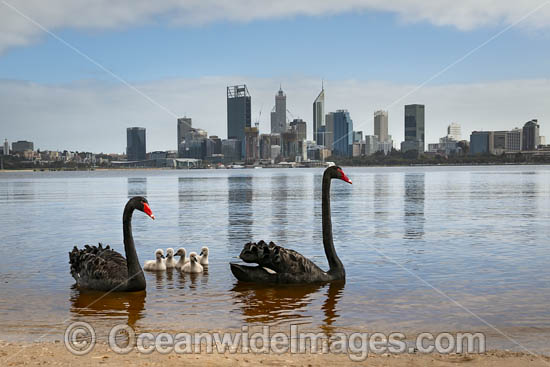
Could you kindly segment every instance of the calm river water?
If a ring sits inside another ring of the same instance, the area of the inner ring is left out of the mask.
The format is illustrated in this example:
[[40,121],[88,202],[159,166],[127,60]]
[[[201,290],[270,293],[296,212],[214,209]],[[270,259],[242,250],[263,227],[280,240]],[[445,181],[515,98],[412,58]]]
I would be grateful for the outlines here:
[[[101,330],[118,323],[128,323],[140,330],[210,330],[239,329],[243,324],[285,327],[295,322],[310,330],[335,331],[399,331],[410,334],[425,331],[487,331],[489,346],[518,349],[510,338],[535,351],[550,352],[550,166],[500,166],[482,167],[344,168],[354,185],[332,181],[332,213],[335,247],[348,272],[346,284],[305,287],[254,287],[236,283],[227,263],[235,261],[244,243],[264,239],[297,250],[327,269],[322,243],[321,220],[321,169],[203,170],[142,170],[78,172],[38,172],[0,173],[0,338],[11,340],[62,339],[65,326],[76,320],[86,321]],[[210,248],[209,272],[196,276],[182,275],[177,272],[147,274],[147,292],[139,295],[113,294],[98,300],[100,293],[77,291],[69,272],[68,253],[73,246],[101,242],[123,252],[121,215],[128,196],[146,195],[156,217],[155,221],[136,211],[132,226],[141,263],[153,258],[155,248],[185,247],[189,253],[205,245]]]

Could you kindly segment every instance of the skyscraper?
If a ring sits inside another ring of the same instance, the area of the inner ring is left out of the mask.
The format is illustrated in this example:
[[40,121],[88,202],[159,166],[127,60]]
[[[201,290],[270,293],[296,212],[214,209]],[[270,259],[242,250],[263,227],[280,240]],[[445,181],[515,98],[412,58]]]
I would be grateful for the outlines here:
[[295,130],[297,135],[297,139],[299,142],[302,141],[307,140],[307,127],[306,122],[301,119],[294,119],[290,124],[291,129]]
[[527,151],[532,150],[536,150],[540,142],[540,137],[539,133],[540,127],[536,118],[532,120],[527,122],[524,126],[522,132],[522,149]]
[[182,143],[186,136],[192,128],[192,119],[187,117],[177,118],[177,147],[179,150],[179,145]]
[[461,136],[461,125],[457,123],[450,123],[452,124],[448,125],[447,132],[447,137],[448,137],[456,141],[460,141],[462,139]]
[[332,152],[333,156],[352,156],[353,142],[353,122],[347,110],[338,110],[332,115],[334,128],[333,133],[333,145]]
[[245,147],[246,151],[245,158],[246,162],[249,164],[253,163],[259,159],[259,152],[258,148],[259,144],[259,132],[257,127],[245,127]]
[[138,161],[146,159],[146,129],[139,127],[128,127],[127,130],[127,146],[126,150],[127,154],[127,161]]
[[9,144],[7,139],[5,139],[3,146],[3,154],[5,155],[9,155],[10,151],[9,148]]
[[245,156],[245,128],[251,127],[251,97],[247,89],[246,85],[227,86],[227,129],[228,139],[236,139],[242,142],[242,150],[241,154]]
[[388,131],[388,112],[380,110],[374,113],[374,135],[378,136],[378,141],[385,142],[389,140]]
[[321,91],[313,103],[313,140],[319,145],[325,145],[324,138],[323,134],[319,134],[320,127],[325,126],[325,114],[324,109],[325,101],[324,86]]
[[425,106],[419,104],[405,105],[405,119],[404,124],[405,140],[401,146],[401,150],[404,152],[412,150],[417,150],[419,154],[423,153],[425,148]]
[[281,87],[275,97],[275,104],[274,111],[271,112],[271,133],[278,133],[280,134],[286,131],[286,120],[287,122],[286,115],[286,96]]

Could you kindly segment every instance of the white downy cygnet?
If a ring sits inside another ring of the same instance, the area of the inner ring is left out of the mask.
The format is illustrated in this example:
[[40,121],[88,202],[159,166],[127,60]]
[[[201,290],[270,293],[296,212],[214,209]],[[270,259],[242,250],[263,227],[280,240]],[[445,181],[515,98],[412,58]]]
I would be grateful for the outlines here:
[[189,258],[190,259],[189,263],[186,263],[182,268],[182,272],[187,273],[200,273],[203,271],[203,267],[199,263],[198,254],[197,256],[196,252],[191,252]]
[[175,266],[176,269],[181,270],[181,269],[184,265],[185,264],[189,262],[189,258],[186,257],[186,252],[185,248],[179,248],[175,254],[175,256],[180,256],[180,257]]
[[177,262],[174,256],[174,249],[172,248],[168,248],[166,251],[167,256],[166,254],[165,264],[167,269],[174,268],[176,267],[176,264]]
[[205,246],[201,248],[201,251],[198,257],[199,259],[199,263],[202,265],[207,265],[209,264],[208,257],[209,251],[208,247]]
[[166,266],[164,262],[164,253],[162,249],[157,249],[155,252],[155,260],[150,260],[145,262],[143,269],[149,271],[161,271],[166,270]]

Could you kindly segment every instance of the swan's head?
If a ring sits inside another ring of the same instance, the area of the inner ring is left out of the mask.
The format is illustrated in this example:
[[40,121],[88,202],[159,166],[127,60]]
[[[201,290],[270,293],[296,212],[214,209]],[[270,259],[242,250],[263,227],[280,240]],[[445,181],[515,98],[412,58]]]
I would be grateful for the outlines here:
[[179,248],[175,254],[174,256],[178,256],[185,257],[186,253],[186,252],[185,248]]
[[191,252],[189,256],[191,264],[192,263],[194,263],[198,262],[198,260],[197,253],[195,252]]
[[204,246],[201,249],[200,255],[201,257],[203,256],[208,257],[209,250],[208,247]]
[[257,263],[262,261],[265,257],[269,257],[271,247],[269,247],[264,241],[260,241],[257,243],[250,242],[245,244],[239,256],[244,262],[251,263]]
[[174,249],[172,248],[168,248],[166,251],[166,255],[167,253],[166,257],[171,258],[174,256]]
[[335,165],[327,168],[326,169],[324,174],[329,176],[332,179],[339,179],[344,181],[352,185],[352,181],[348,178],[344,172],[341,167]]
[[164,253],[165,252],[161,249],[157,249],[155,252],[155,256],[157,260],[159,260],[165,258]]
[[140,196],[136,196],[131,199],[130,200],[135,208],[143,212],[153,219],[154,220],[155,218],[150,207],[146,198]]

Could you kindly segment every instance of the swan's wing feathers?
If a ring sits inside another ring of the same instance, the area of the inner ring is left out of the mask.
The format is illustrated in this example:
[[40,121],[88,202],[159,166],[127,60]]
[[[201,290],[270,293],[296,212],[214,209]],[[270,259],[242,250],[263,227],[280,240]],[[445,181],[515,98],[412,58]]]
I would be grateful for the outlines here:
[[119,253],[109,248],[109,246],[104,247],[100,243],[99,246],[92,246],[86,245],[80,250],[75,246],[69,254],[69,261],[71,265],[71,274],[78,284],[87,284],[101,280],[109,280],[110,282],[119,283],[127,278],[127,268],[126,259]]
[[301,273],[320,270],[314,263],[299,253],[293,250],[284,248],[276,245],[271,241],[268,246],[263,240],[257,243],[250,242],[245,245],[241,253],[240,258],[244,261],[250,263],[255,263],[263,267],[271,269],[278,273]]

